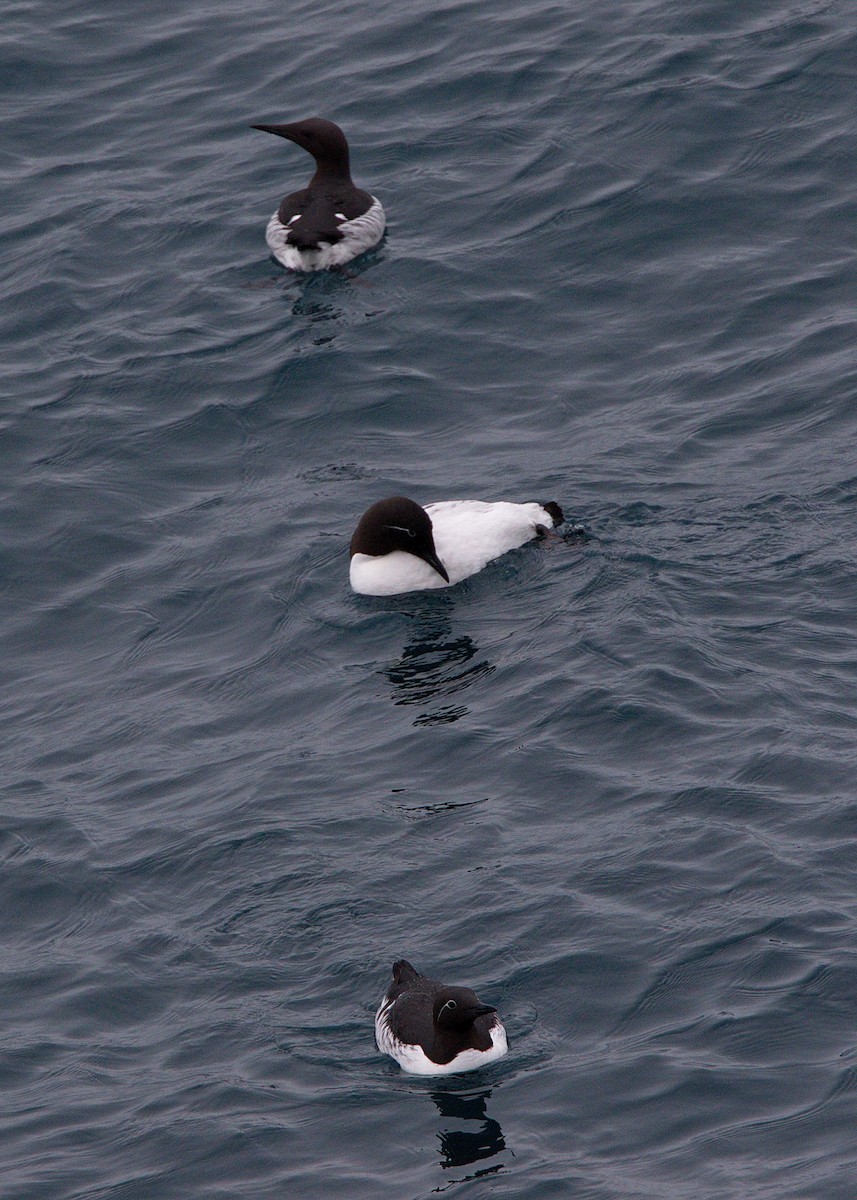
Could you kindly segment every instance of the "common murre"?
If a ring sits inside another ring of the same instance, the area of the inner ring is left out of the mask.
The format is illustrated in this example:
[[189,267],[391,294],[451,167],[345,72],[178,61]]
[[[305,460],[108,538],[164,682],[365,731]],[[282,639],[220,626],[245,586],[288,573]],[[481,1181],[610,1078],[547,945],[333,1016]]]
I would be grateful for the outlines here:
[[289,139],[308,151],[315,158],[316,170],[307,187],[286,196],[269,222],[266,231],[266,241],[275,258],[284,266],[297,271],[313,271],[345,264],[380,241],[386,224],[384,211],[378,199],[355,185],[350,174],[348,145],[342,130],[331,121],[319,117],[284,124],[257,124],[250,127]]
[[361,517],[350,543],[350,583],[355,592],[370,595],[387,595],[452,586],[483,568],[494,559],[559,525],[565,519],[557,503],[520,503],[467,500],[442,501],[422,507],[414,501],[399,495],[375,502]]
[[406,1072],[423,1075],[444,1075],[476,1069],[505,1055],[508,1049],[506,1032],[493,1006],[482,1003],[471,988],[445,985],[420,975],[407,960],[398,960],[392,967],[393,979],[375,1016],[376,1043],[381,1051],[393,1057]]

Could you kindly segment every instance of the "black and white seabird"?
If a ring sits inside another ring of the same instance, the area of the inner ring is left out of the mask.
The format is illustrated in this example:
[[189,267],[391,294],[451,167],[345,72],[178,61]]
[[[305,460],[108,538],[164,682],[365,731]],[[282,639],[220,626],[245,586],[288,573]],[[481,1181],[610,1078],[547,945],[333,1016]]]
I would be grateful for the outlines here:
[[331,121],[317,117],[284,124],[258,124],[250,127],[286,138],[307,150],[315,159],[316,171],[306,188],[286,196],[269,222],[266,231],[266,241],[275,258],[284,266],[297,271],[312,271],[343,265],[379,242],[385,230],[385,214],[378,198],[355,186],[350,174],[348,143],[341,129]]
[[451,586],[484,568],[489,562],[547,532],[565,519],[557,503],[521,503],[468,500],[440,501],[423,507],[407,497],[395,496],[374,503],[362,516],[350,541],[350,583],[355,592],[370,595],[389,595]]
[[442,984],[420,975],[407,960],[398,960],[392,967],[393,980],[375,1016],[375,1032],[378,1049],[393,1057],[406,1072],[423,1075],[445,1075],[476,1069],[505,1055],[508,1049],[506,1033],[494,1007],[482,1003],[472,989]]

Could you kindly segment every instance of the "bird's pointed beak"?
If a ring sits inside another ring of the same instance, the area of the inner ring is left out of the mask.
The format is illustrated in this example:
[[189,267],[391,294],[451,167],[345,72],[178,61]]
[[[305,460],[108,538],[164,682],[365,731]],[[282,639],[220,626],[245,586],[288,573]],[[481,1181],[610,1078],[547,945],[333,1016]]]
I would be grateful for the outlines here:
[[473,1021],[482,1016],[496,1013],[497,1009],[493,1006],[484,1004],[480,1004],[467,1010],[467,1016]]
[[425,562],[436,570],[447,583],[450,582],[448,574],[442,562],[434,551],[430,551],[420,556]]
[[291,140],[295,140],[293,136],[293,126],[289,124],[253,124],[249,128],[277,135]]

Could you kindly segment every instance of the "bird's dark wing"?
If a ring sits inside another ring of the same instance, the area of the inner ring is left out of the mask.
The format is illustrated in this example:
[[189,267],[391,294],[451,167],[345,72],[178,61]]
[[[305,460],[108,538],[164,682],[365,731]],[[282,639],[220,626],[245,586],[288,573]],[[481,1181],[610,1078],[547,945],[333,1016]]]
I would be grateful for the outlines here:
[[301,214],[307,202],[308,190],[303,189],[284,197],[280,204],[277,215],[280,222],[285,226],[297,216]]

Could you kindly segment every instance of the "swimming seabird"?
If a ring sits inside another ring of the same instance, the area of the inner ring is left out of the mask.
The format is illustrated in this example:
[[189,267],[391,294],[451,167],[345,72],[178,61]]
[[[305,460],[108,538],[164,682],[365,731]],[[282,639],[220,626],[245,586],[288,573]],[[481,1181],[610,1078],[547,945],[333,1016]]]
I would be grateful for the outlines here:
[[506,1032],[493,1006],[482,1003],[471,988],[443,984],[423,976],[406,960],[398,960],[392,967],[393,979],[375,1016],[376,1043],[381,1051],[392,1056],[406,1072],[423,1075],[444,1075],[476,1069],[505,1055],[508,1049]]
[[269,222],[266,231],[266,241],[275,258],[283,265],[296,271],[312,271],[343,265],[379,242],[385,230],[385,215],[379,199],[355,185],[350,175],[348,142],[339,126],[326,119],[316,117],[284,124],[258,124],[250,127],[286,138],[307,150],[315,158],[316,170],[308,186],[286,196]]
[[407,497],[395,496],[376,502],[362,516],[350,541],[350,583],[355,592],[371,595],[389,595],[451,586],[484,568],[490,561],[559,525],[564,520],[562,511],[556,503],[457,500],[436,502],[423,507]]

